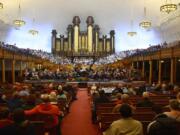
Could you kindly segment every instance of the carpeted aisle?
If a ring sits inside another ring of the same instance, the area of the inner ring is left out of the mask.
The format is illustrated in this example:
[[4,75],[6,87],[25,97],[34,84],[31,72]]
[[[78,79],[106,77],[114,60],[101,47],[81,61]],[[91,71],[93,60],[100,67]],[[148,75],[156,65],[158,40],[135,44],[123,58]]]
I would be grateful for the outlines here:
[[65,117],[62,122],[61,128],[62,132],[62,135],[98,135],[98,130],[97,126],[92,124],[91,119],[91,112],[90,101],[88,96],[87,91],[86,89],[79,89],[77,95],[77,97],[78,99],[72,103],[70,109],[70,113],[66,116]]

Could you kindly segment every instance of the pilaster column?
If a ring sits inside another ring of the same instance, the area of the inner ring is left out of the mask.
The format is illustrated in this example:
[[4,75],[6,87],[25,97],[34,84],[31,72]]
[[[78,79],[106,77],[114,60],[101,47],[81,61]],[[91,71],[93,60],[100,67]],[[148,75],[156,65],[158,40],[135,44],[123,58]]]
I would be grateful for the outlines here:
[[12,66],[11,70],[12,82],[14,85],[15,81],[15,60],[12,60],[11,65],[12,63],[11,67]]
[[137,61],[136,64],[137,70],[139,70],[139,61]]
[[149,62],[149,84],[152,84],[152,80],[153,68],[153,63],[151,59]]
[[142,61],[142,78],[145,78],[145,61]]
[[2,83],[5,83],[6,82],[5,77],[5,61],[6,60],[2,59]]
[[174,84],[174,77],[175,73],[174,71],[175,67],[174,69],[175,65],[174,67],[175,63],[175,59],[173,58],[171,58],[171,63],[170,76],[170,83],[173,84]]
[[161,84],[162,80],[162,65],[161,60],[159,60],[158,65],[158,83]]
[[134,62],[132,60],[131,68],[134,69]]
[[22,67],[23,69],[22,65],[23,66],[22,61],[20,61],[20,62],[20,77],[24,76],[23,75]]

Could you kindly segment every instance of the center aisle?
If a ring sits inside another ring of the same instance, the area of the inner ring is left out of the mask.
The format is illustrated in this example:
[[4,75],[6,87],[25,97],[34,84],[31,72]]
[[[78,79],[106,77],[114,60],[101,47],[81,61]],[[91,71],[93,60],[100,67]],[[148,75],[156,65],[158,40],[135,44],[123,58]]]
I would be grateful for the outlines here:
[[82,88],[84,89],[79,89],[77,93],[77,100],[72,103],[70,109],[70,113],[63,119],[61,127],[62,135],[98,135],[98,128],[97,126],[92,124],[91,117],[91,110],[90,101],[87,92],[86,88]]

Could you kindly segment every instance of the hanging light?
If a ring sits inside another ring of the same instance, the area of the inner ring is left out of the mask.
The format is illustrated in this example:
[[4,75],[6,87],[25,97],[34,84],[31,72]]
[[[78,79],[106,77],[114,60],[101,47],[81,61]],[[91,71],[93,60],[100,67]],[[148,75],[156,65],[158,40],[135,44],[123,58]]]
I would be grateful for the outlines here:
[[16,19],[18,20],[14,20],[13,23],[16,27],[20,27],[25,25],[26,23],[26,22],[20,19]]
[[132,32],[128,32],[127,34],[132,37],[138,34],[136,33],[138,32],[136,32],[130,31]]
[[171,0],[169,0],[169,2],[168,4],[168,0],[166,0],[165,4],[160,7],[160,11],[163,12],[165,12],[169,14],[169,13],[174,11],[177,10],[177,5],[172,3]]
[[136,33],[138,32],[133,31],[133,21],[131,19],[131,31],[126,33],[128,34],[128,35],[132,37],[138,34]]
[[0,9],[3,9],[3,3],[0,2]]
[[33,36],[38,35],[39,32],[36,30],[33,29],[29,30],[29,33],[33,35]]
[[[149,21],[144,21],[140,22],[139,26],[145,29],[149,29],[151,26],[151,22]],[[144,17],[146,20],[146,8],[144,6]]]
[[[29,32],[30,34],[34,36],[37,35],[38,35],[39,32],[38,31],[34,29],[30,29]],[[33,26],[35,22],[35,21],[34,17],[33,20]]]
[[[13,25],[14,23],[15,27],[21,27],[25,25],[27,23],[19,17],[19,18],[20,19],[17,19],[13,20]],[[19,16],[21,15],[21,8],[19,3],[19,10],[18,8],[19,12]]]

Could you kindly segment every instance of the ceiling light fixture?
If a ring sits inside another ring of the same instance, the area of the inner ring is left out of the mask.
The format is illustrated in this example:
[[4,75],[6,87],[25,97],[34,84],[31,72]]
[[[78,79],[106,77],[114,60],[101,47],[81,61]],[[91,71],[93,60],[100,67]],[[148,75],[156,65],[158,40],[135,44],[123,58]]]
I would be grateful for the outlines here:
[[131,31],[126,33],[128,34],[128,35],[132,37],[138,34],[136,33],[138,32],[133,31],[133,20],[131,20]]
[[177,10],[177,5],[172,3],[171,0],[169,0],[169,2],[168,4],[168,0],[166,0],[165,4],[160,7],[160,11],[163,12],[165,12],[169,14],[169,13],[174,11]]
[[0,9],[3,9],[3,3],[0,2]]
[[[38,35],[39,32],[38,31],[34,29],[30,29],[29,32],[30,34],[34,36],[37,35]],[[33,20],[33,26],[35,22],[35,21],[34,17]]]
[[136,32],[130,31],[132,32],[128,32],[127,34],[132,37],[138,34],[136,33],[138,32]]
[[[149,29],[151,26],[151,22],[149,21],[148,21],[144,21],[140,22],[139,26],[145,29]],[[144,19],[146,20],[146,7],[144,7]]]
[[13,20],[13,25],[14,23],[15,27],[21,27],[25,25],[27,23],[23,20],[22,20],[20,16],[21,16],[21,8],[19,3],[18,13],[19,17],[19,19],[17,19]]
[[33,29],[29,30],[29,33],[33,35],[33,36],[38,35],[39,32],[36,30]]

